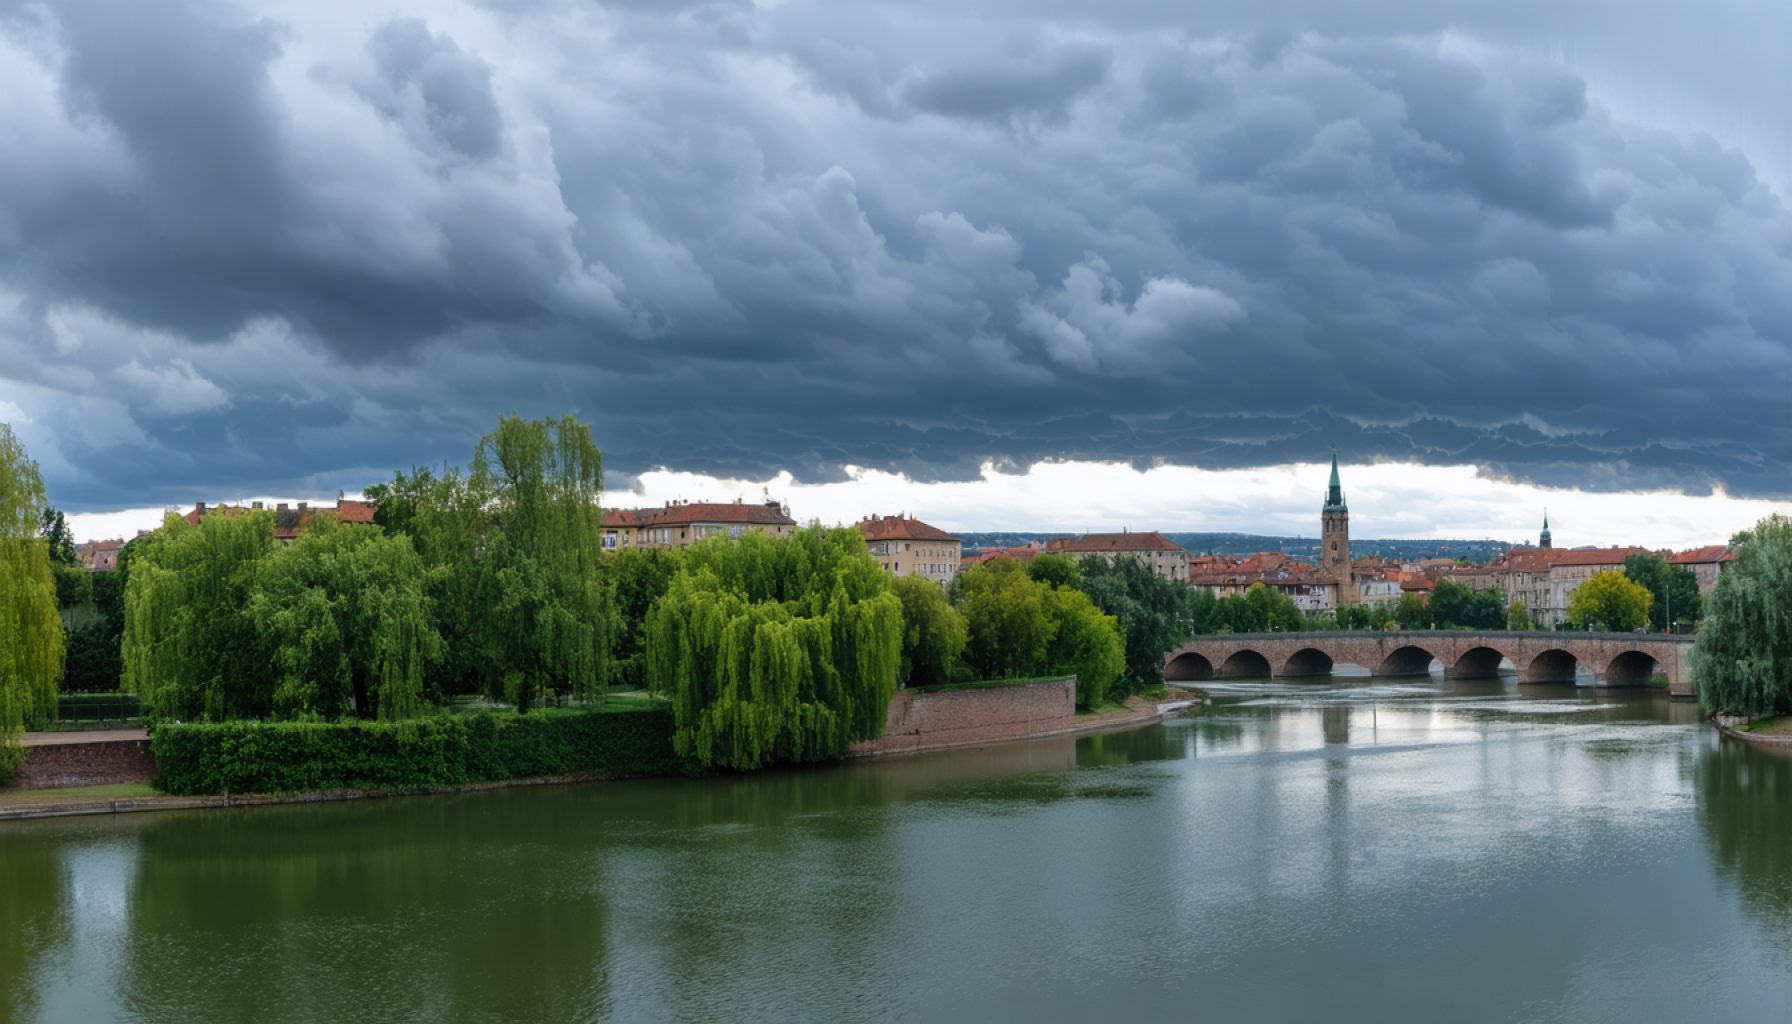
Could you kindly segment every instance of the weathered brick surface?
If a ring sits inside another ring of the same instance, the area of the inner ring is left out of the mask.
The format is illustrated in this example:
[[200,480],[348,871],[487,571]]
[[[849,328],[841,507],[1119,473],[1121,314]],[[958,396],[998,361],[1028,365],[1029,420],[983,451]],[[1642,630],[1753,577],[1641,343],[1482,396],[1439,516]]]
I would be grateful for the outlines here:
[[26,788],[107,785],[134,782],[147,782],[155,776],[155,766],[146,740],[75,743],[28,747],[20,777],[12,784]]
[[1575,664],[1584,665],[1608,685],[1645,684],[1651,672],[1664,673],[1675,695],[1691,694],[1691,677],[1685,662],[1691,638],[1635,634],[1420,631],[1376,633],[1365,632],[1213,635],[1194,638],[1166,656],[1166,678],[1177,681],[1266,674],[1279,678],[1328,673],[1334,661],[1354,663],[1382,675],[1423,674],[1434,657],[1452,678],[1492,677],[1502,656],[1511,659],[1523,682],[1572,681]]
[[1035,682],[1016,686],[931,693],[900,691],[890,703],[882,738],[853,745],[852,754],[868,755],[966,745],[1067,732],[1079,726],[1075,714],[1075,679],[1071,678]]

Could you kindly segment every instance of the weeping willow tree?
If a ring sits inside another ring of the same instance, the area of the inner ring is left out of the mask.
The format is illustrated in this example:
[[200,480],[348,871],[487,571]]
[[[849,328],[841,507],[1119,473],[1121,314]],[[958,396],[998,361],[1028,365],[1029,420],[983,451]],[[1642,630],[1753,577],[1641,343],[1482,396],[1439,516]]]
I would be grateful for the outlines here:
[[182,720],[218,720],[268,717],[274,710],[274,677],[269,671],[268,645],[250,613],[258,569],[275,549],[273,514],[264,511],[235,515],[216,514],[204,517],[196,527],[171,513],[156,532],[142,539],[133,560],[125,595],[125,625],[121,648],[125,690],[136,693],[152,716]]
[[1775,514],[1735,538],[1736,556],[1723,570],[1707,603],[1692,658],[1702,708],[1708,712],[1751,717],[1792,714],[1792,518]]
[[16,740],[24,728],[49,724],[54,719],[57,681],[63,669],[64,639],[48,545],[39,534],[40,518],[47,505],[40,473],[8,425],[0,422],[0,781],[13,775],[23,757]]
[[670,697],[675,719],[674,745],[680,754],[705,764],[747,770],[778,762],[812,761],[841,755],[853,741],[880,736],[888,703],[895,690],[902,646],[902,608],[888,576],[867,553],[857,530],[811,527],[782,540],[751,532],[737,539],[714,538],[689,547],[668,591],[649,612],[646,628],[646,673],[651,690]]
[[391,720],[414,716],[421,710],[425,672],[443,650],[424,588],[424,567],[408,537],[323,519],[290,545],[274,553],[260,567],[248,614],[271,649],[270,662],[279,676],[272,694],[273,715],[283,718],[360,716]]

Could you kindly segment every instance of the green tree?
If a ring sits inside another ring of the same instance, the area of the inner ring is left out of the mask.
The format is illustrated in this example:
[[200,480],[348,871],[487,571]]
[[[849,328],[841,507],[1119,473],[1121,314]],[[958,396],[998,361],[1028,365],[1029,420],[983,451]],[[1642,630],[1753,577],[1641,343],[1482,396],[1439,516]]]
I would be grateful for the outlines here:
[[276,551],[260,566],[248,614],[270,647],[270,662],[279,678],[272,695],[273,715],[284,718],[353,716],[391,720],[412,717],[420,713],[425,671],[442,649],[425,591],[423,566],[408,537],[355,525],[324,522],[306,531],[288,547]]
[[1792,518],[1775,514],[1735,537],[1736,556],[1717,578],[1692,655],[1692,665],[1698,686],[1700,704],[1707,712],[1751,717],[1792,714],[1792,586]]
[[1027,575],[1035,581],[1052,586],[1082,588],[1083,574],[1077,561],[1063,555],[1051,553],[1040,553],[1025,563]]
[[1506,608],[1507,629],[1514,631],[1526,631],[1536,629],[1535,624],[1522,601],[1515,599]]
[[1429,599],[1431,620],[1436,629],[1449,629],[1471,625],[1472,609],[1474,594],[1469,588],[1448,579],[1438,579]]
[[1190,632],[1189,613],[1191,595],[1188,586],[1165,579],[1134,558],[1094,556],[1083,561],[1079,582],[1071,585],[1087,594],[1099,609],[1117,621],[1125,643],[1125,670],[1112,689],[1112,696],[1123,696],[1162,682],[1164,655],[1187,639]]
[[60,510],[46,505],[39,517],[39,528],[47,543],[49,557],[53,565],[71,567],[76,565],[77,559],[75,544],[64,515]]
[[1433,618],[1430,603],[1424,595],[1416,592],[1404,592],[1392,611],[1392,617],[1400,628],[1410,630],[1432,628]]
[[[1099,708],[1108,697],[1109,687],[1127,667],[1121,629],[1114,617],[1102,613],[1086,594],[1069,587],[1047,587],[1045,597],[1046,610],[1056,626],[1044,660],[1048,672],[1076,674],[1077,707],[1088,711]],[[1160,660],[1156,676],[1162,681]]]
[[1043,655],[1055,637],[1057,626],[1046,604],[1049,589],[1031,579],[1019,562],[1009,559],[995,559],[959,574],[954,583],[954,603],[966,621],[968,637],[963,659],[975,676],[988,679],[1025,677],[1043,671]]
[[486,611],[487,649],[494,652],[503,670],[491,682],[502,682],[502,693],[526,713],[544,689],[565,687],[579,698],[602,694],[611,629],[600,573],[602,546],[601,502],[601,455],[586,425],[569,415],[557,420],[502,417],[496,430],[477,443],[472,466],[473,492],[492,496],[483,510],[491,525],[485,538],[495,599]]
[[637,689],[646,686],[645,662],[646,620],[652,607],[668,590],[679,565],[678,552],[664,548],[631,547],[605,553],[604,569],[616,630],[610,666],[610,685],[622,689]]
[[968,635],[964,617],[948,602],[942,588],[924,577],[906,576],[895,579],[894,588],[902,606],[903,632],[899,678],[909,686],[937,685],[948,682],[966,646]]
[[1569,600],[1568,617],[1576,627],[1628,632],[1642,627],[1647,622],[1654,596],[1645,588],[1629,579],[1622,572],[1606,571],[1595,574],[1575,589]]
[[65,632],[58,613],[49,546],[38,533],[46,503],[40,472],[8,425],[0,422],[0,781],[13,775],[23,758],[17,737],[27,727],[47,725],[55,716],[56,682],[63,672]]
[[170,513],[162,527],[141,541],[132,559],[125,592],[125,623],[121,649],[124,689],[138,694],[145,711],[156,717],[184,720],[213,720],[268,717],[273,711],[273,685],[264,637],[247,611],[254,595],[257,571],[275,549],[273,514],[257,511],[240,515],[208,514],[195,526]]
[[1651,592],[1653,599],[1649,622],[1655,630],[1667,631],[1672,622],[1688,623],[1697,622],[1702,616],[1702,602],[1695,575],[1682,566],[1674,565],[1659,555],[1651,553],[1639,553],[1626,558],[1623,575]]
[[1336,620],[1338,628],[1345,630],[1367,630],[1374,627],[1375,615],[1373,609],[1360,604],[1342,606],[1337,609]]
[[713,538],[688,547],[667,592],[649,612],[646,635],[647,676],[651,689],[670,698],[675,721],[674,746],[679,754],[705,764],[744,770],[784,761],[798,762],[837,757],[854,741],[881,736],[888,702],[896,687],[903,633],[902,606],[889,575],[868,554],[858,530],[810,527],[781,540],[750,532],[737,539]]

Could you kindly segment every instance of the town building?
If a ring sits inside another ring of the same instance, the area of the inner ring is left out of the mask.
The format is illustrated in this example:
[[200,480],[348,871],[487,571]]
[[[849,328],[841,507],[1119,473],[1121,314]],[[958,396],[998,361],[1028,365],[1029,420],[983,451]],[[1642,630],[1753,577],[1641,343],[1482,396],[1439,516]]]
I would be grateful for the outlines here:
[[1450,578],[1474,589],[1499,590],[1507,604],[1521,602],[1538,628],[1552,629],[1568,621],[1568,608],[1575,590],[1595,574],[1608,571],[1623,572],[1625,559],[1647,551],[1640,547],[1562,549],[1540,548],[1513,548],[1499,559],[1484,567],[1454,572]]
[[1322,507],[1321,558],[1321,572],[1332,579],[1339,599],[1346,603],[1356,603],[1361,599],[1354,582],[1349,549],[1349,516],[1342,490],[1336,453],[1333,452],[1330,480],[1325,501]]
[[610,509],[603,512],[603,545],[606,550],[639,547],[682,549],[697,541],[717,536],[738,537],[747,532],[765,533],[778,538],[789,536],[797,524],[783,504],[769,499],[761,503],[748,503],[738,499],[731,503],[673,501],[658,509]]
[[90,572],[108,572],[117,570],[117,556],[127,542],[121,539],[107,539],[75,545],[77,564]]
[[869,516],[859,522],[857,527],[866,540],[868,551],[882,567],[898,576],[915,575],[929,579],[943,586],[949,584],[958,571],[962,554],[961,539],[929,524],[905,515]]
[[1036,539],[1020,546],[974,549],[972,553],[961,555],[960,566],[961,571],[999,558],[1009,558],[1019,561],[1028,561],[1043,551],[1042,545]]
[[203,502],[195,503],[195,507],[181,518],[196,526],[206,516],[222,515],[228,518],[255,512],[270,512],[273,518],[275,539],[283,543],[290,543],[320,515],[333,516],[345,523],[373,524],[376,507],[372,502],[343,498],[335,506],[323,505],[313,506],[307,502],[298,502],[296,506],[278,502],[272,509],[266,508],[264,502],[255,501],[247,505],[208,505]]
[[1324,613],[1334,611],[1338,605],[1338,584],[1334,578],[1280,552],[1263,552],[1242,558],[1207,555],[1190,558],[1189,586],[1207,590],[1217,597],[1242,596],[1251,586],[1260,584],[1286,596],[1303,612]]
[[1735,558],[1735,550],[1727,545],[1712,545],[1672,554],[1668,558],[1669,563],[1693,572],[1701,597],[1709,597],[1724,566]]
[[1189,577],[1189,553],[1157,531],[1142,532],[1100,533],[1085,534],[1079,537],[1064,537],[1048,540],[1043,548],[1046,553],[1059,554],[1080,562],[1090,557],[1131,558],[1141,562],[1154,573],[1174,582],[1186,582]]

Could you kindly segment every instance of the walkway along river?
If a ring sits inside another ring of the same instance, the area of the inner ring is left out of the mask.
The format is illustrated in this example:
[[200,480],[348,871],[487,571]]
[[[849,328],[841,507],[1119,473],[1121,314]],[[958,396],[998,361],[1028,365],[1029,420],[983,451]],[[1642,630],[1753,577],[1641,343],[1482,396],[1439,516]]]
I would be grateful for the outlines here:
[[1510,677],[1492,682],[1214,683],[1212,710],[1125,733],[1060,738],[739,777],[551,787],[370,803],[18,822],[0,826],[0,1021],[84,1021],[1084,1020],[1779,1021],[1792,1003],[1792,759],[1726,741],[1660,693],[1518,686]]

